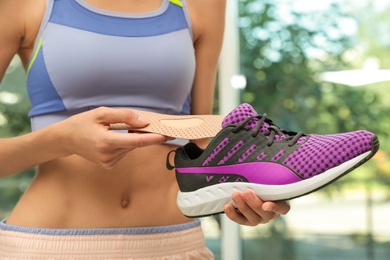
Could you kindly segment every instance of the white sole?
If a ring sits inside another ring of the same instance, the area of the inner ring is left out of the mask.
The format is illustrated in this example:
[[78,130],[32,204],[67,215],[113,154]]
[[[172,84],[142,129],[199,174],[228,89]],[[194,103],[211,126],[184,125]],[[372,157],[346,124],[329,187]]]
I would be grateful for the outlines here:
[[225,183],[211,186],[200,189],[193,192],[183,192],[179,191],[177,198],[177,205],[184,215],[191,217],[195,217],[206,216],[216,214],[223,212],[224,205],[228,203],[232,204],[231,194],[238,191],[242,192],[246,190],[251,190],[260,197],[263,201],[276,201],[292,199],[307,194],[327,185],[327,184],[340,177],[371,154],[371,150],[354,158],[342,164],[323,173],[313,177],[296,183],[284,185],[265,185],[249,183],[237,182]]

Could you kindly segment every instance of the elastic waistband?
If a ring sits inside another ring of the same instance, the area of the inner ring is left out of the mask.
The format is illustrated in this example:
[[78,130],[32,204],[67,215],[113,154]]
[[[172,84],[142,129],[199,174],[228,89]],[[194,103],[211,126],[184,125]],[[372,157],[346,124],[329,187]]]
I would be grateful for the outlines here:
[[158,234],[174,232],[182,231],[196,227],[201,225],[200,220],[196,220],[191,222],[182,224],[165,226],[144,227],[130,228],[108,228],[86,229],[57,229],[37,228],[33,228],[23,227],[6,224],[6,219],[0,222],[0,230],[17,232],[29,234],[35,234],[57,236],[77,236],[100,235],[135,235]]
[[162,227],[104,229],[68,230],[28,228],[19,227],[8,225],[3,221],[0,225],[0,258],[5,259],[213,259],[212,253],[206,247],[203,233],[200,225],[200,221],[196,221],[185,224]]

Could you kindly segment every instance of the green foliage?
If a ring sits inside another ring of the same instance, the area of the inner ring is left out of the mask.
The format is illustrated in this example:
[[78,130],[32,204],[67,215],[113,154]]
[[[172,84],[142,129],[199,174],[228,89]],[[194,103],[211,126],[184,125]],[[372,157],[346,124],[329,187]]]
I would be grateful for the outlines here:
[[[309,125],[304,122],[312,116],[318,116],[312,111],[322,105],[322,92],[321,84],[315,79],[318,72],[339,68],[346,68],[341,58],[342,52],[352,46],[351,38],[343,34],[337,26],[337,20],[341,18],[347,19],[337,6],[331,6],[329,10],[325,10],[299,13],[292,8],[292,4],[279,1],[260,1],[254,0],[240,2],[241,51],[242,73],[246,75],[248,84],[242,98],[244,102],[250,102],[260,111],[264,111],[288,128],[295,128],[301,130],[318,130]],[[338,37],[331,36],[330,31]],[[321,132],[328,129],[322,127]]]
[[30,131],[29,118],[28,120],[27,114],[30,107],[30,104],[27,97],[26,86],[25,82],[26,78],[25,72],[20,63],[19,59],[15,57],[8,69],[0,85],[0,138],[20,135]]

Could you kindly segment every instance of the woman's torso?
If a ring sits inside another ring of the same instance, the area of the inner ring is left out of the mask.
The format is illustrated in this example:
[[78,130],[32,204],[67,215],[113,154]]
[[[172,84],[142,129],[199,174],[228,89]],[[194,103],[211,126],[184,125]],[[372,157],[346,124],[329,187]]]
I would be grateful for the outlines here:
[[[117,165],[112,169],[106,170],[82,158],[75,155],[48,162],[40,166],[34,180],[9,217],[6,223],[30,227],[59,228],[133,227],[142,226],[154,226],[176,224],[190,221],[181,214],[176,205],[177,186],[174,173],[166,169],[165,164],[166,154],[176,146],[170,145],[159,145],[138,149],[130,153]],[[117,1],[113,4],[101,1],[89,0],[88,3],[102,9],[117,12],[121,10],[126,10],[125,14],[132,13],[151,13],[162,7],[162,0],[150,1],[146,4],[139,1]],[[34,51],[35,37],[31,37],[29,47],[20,52],[21,58],[27,68]],[[135,108],[152,110],[162,108],[149,100],[145,100],[153,106],[135,104]],[[39,35],[40,19],[36,19],[30,29],[31,35]],[[42,5],[36,5],[36,17],[43,17],[46,2],[42,0]],[[196,38],[197,25],[196,21],[192,20],[193,41]],[[70,103],[69,107],[75,107],[75,111],[86,108],[74,105],[78,102]],[[100,105],[95,99],[93,105],[89,103],[87,109]],[[191,1],[187,0],[191,16]],[[162,103],[170,104],[169,100],[163,100]],[[181,98],[187,100],[184,93]],[[41,115],[36,115],[38,119]]]

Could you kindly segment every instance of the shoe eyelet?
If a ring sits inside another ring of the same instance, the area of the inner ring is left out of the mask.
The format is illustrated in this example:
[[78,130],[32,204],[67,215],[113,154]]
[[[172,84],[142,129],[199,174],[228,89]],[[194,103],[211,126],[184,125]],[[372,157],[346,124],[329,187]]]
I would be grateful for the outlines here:
[[235,134],[239,132],[240,130],[241,129],[234,128],[232,131],[233,134]]

